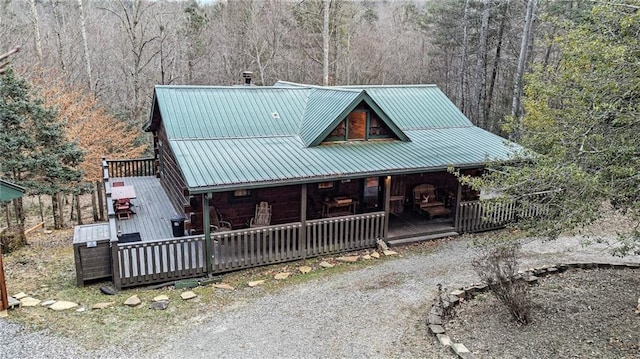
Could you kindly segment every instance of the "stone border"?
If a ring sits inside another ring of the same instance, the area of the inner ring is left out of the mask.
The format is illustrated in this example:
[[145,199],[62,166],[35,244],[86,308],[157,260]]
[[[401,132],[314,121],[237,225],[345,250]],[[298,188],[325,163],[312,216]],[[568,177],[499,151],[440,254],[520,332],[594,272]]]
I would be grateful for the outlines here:
[[[533,268],[521,271],[516,275],[531,284],[537,283],[538,278],[572,269],[640,269],[640,263],[619,263],[597,262],[578,262],[574,263],[564,263]],[[436,336],[438,340],[442,345],[451,347],[451,349],[459,358],[466,359],[474,358],[473,353],[468,350],[462,343],[454,343],[447,334],[443,326],[442,316],[445,309],[440,305],[437,299],[429,311],[426,322],[429,332]],[[476,283],[471,285],[453,290],[448,294],[448,301],[444,301],[444,307],[450,306],[454,307],[460,304],[462,300],[469,300],[474,298],[478,294],[483,293],[488,291],[488,285],[484,283]]]

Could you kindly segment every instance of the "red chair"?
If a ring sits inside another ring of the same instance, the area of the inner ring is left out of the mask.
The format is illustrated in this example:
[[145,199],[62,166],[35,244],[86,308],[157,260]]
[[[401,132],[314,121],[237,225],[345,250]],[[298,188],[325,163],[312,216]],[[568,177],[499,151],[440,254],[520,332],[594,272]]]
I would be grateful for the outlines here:
[[131,211],[131,203],[129,198],[122,198],[124,199],[119,199],[115,201],[115,208],[116,214],[119,220],[128,219],[130,219]]
[[120,187],[125,186],[125,183],[121,181],[117,181],[119,182],[112,182],[112,187]]

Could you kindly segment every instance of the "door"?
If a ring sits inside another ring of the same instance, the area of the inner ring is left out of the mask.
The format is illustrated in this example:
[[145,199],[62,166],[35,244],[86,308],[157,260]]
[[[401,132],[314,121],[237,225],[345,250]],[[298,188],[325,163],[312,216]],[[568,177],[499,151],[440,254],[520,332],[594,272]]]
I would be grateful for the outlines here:
[[363,212],[367,212],[378,211],[381,207],[381,196],[380,177],[369,177],[364,179],[364,185],[362,207]]

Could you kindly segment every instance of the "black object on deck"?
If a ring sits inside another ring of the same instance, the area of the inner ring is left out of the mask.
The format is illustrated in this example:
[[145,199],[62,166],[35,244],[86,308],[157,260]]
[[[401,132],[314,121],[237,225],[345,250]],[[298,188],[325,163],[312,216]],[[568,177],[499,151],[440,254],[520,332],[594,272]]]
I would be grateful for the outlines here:
[[178,216],[171,218],[172,229],[173,235],[175,237],[180,237],[184,236],[185,220],[185,218],[181,216]]

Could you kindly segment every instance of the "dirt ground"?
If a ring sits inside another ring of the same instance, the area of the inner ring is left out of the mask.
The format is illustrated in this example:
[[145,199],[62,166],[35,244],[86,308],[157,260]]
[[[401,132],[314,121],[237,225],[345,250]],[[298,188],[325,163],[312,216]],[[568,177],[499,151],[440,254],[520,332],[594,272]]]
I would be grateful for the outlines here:
[[492,294],[483,294],[457,307],[456,317],[445,325],[445,329],[455,342],[460,342],[479,357],[485,358],[640,358],[640,316],[634,312],[640,297],[640,269],[599,269],[585,270],[576,269],[542,278],[539,284],[531,288],[533,324],[518,327],[501,304]]

